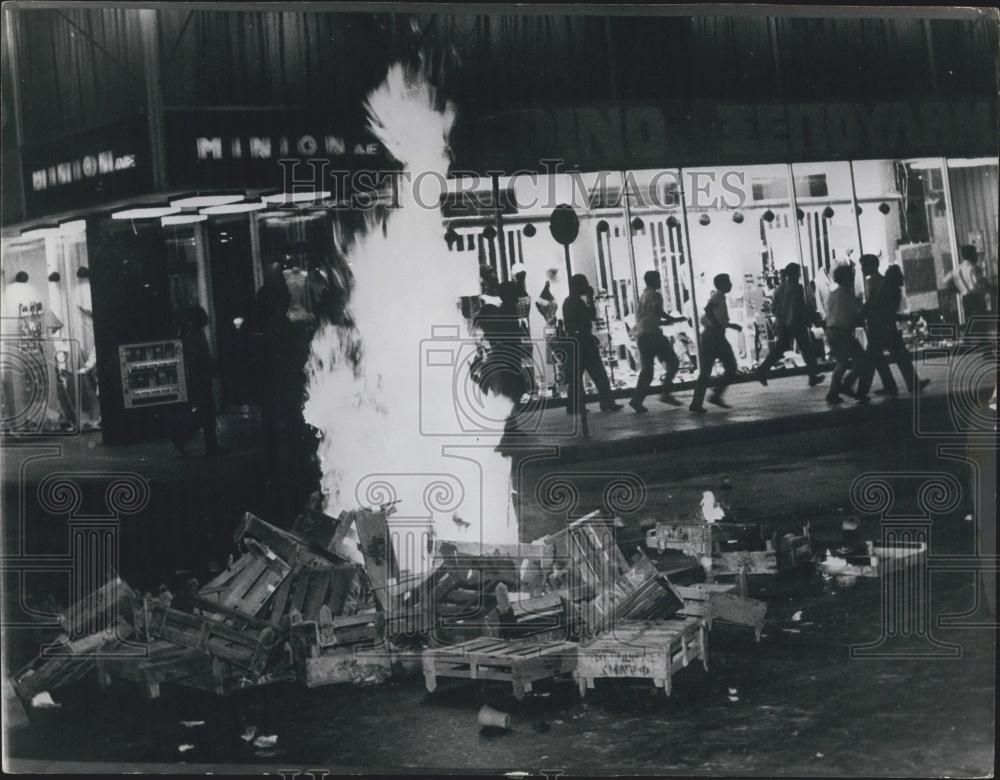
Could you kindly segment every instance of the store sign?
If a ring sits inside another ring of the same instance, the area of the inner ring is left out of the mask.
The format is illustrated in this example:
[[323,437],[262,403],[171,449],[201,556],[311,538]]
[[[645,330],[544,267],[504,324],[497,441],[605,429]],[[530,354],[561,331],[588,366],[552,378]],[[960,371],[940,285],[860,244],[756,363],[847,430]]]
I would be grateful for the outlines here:
[[650,167],[818,161],[840,159],[996,155],[998,134],[995,102],[950,100],[942,101],[850,102],[795,104],[747,104],[704,101],[645,104],[530,108],[480,119],[459,120],[453,135],[457,169],[539,170],[543,160],[561,160],[566,168],[599,169],[632,169]]
[[[318,189],[340,191],[349,186],[350,178],[360,172],[396,167],[389,156],[366,130],[362,118],[342,116],[336,120],[307,111],[206,109],[198,111],[167,111],[165,118],[167,137],[168,173],[173,187],[243,187],[280,188],[284,185],[289,160],[306,163],[295,168],[296,181],[312,176],[321,176],[324,180],[314,182]],[[308,165],[313,160],[323,165]]]
[[22,173],[29,217],[82,208],[147,192],[151,189],[148,134],[145,118],[136,118],[33,147],[26,147],[22,154]]

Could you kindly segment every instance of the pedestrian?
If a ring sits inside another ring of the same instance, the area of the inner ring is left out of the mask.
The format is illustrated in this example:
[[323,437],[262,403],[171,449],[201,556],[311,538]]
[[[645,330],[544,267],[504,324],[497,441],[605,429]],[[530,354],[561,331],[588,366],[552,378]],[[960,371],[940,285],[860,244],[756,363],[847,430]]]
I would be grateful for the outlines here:
[[705,307],[701,322],[703,326],[702,337],[702,361],[694,393],[694,397],[689,408],[691,412],[701,414],[707,412],[703,404],[716,359],[723,365],[724,375],[718,381],[707,401],[722,408],[730,408],[723,400],[724,391],[734,379],[737,371],[736,359],[725,333],[727,329],[741,332],[743,327],[734,323],[730,323],[726,295],[732,288],[732,283],[728,274],[718,274],[713,279],[715,290],[711,295]]
[[205,455],[216,456],[225,452],[219,447],[216,431],[216,412],[212,381],[212,377],[215,367],[205,332],[209,321],[207,313],[200,305],[193,305],[182,323],[181,332],[183,347],[184,367],[188,396],[186,406],[175,419],[173,429],[170,433],[170,439],[179,452],[185,454],[185,446],[200,428],[204,432]]
[[[854,395],[853,385],[859,378],[864,369],[864,349],[855,336],[855,330],[861,323],[862,304],[854,292],[854,266],[844,264],[836,267],[833,272],[833,280],[836,286],[826,300],[826,334],[836,366],[831,376],[831,383],[826,399],[829,404],[841,404],[843,400],[840,395],[841,391],[848,395]],[[856,396],[859,401],[867,401],[867,396]]]
[[672,382],[679,368],[679,361],[671,342],[661,331],[661,324],[673,324],[679,322],[686,322],[686,318],[667,315],[664,310],[660,274],[656,271],[649,271],[644,274],[645,289],[640,297],[636,311],[635,337],[640,357],[641,368],[634,393],[629,404],[637,413],[647,412],[644,402],[653,376],[654,361],[658,359],[666,370],[660,400],[675,406],[681,405],[671,392]]
[[480,381],[482,389],[507,397],[517,406],[528,387],[523,367],[527,353],[523,340],[523,332],[520,326],[518,311],[520,292],[517,282],[503,282],[498,287],[498,295],[501,301],[500,307],[488,303],[479,310],[475,323],[482,331],[489,348],[480,370]]
[[[864,279],[865,299],[865,304],[862,309],[862,316],[865,323],[866,338],[870,340],[870,328],[868,322],[868,313],[871,308],[870,302],[874,301],[880,291],[884,278],[878,270],[879,257],[871,254],[861,256],[859,261]],[[874,363],[873,370],[878,373],[882,387],[873,394],[879,396],[898,396],[898,387],[891,370],[883,355],[879,352]],[[866,348],[866,362],[871,358]],[[865,396],[858,400],[867,401],[867,389]]]
[[596,317],[593,301],[593,290],[586,276],[582,274],[575,274],[569,280],[569,293],[563,304],[563,320],[566,333],[573,347],[567,357],[568,396],[567,414],[581,413],[585,408],[583,381],[584,371],[588,374],[596,386],[599,394],[601,411],[620,411],[623,407],[615,402],[596,338],[593,333],[593,323]]
[[[872,299],[866,303],[863,310],[868,324],[868,347],[865,358],[865,368],[858,390],[859,396],[863,397],[868,393],[873,377],[875,361],[884,360],[883,352],[887,350],[901,371],[908,391],[913,394],[916,388],[924,389],[929,383],[929,379],[919,380],[910,355],[906,348],[897,325],[897,319],[908,319],[910,315],[900,315],[899,312],[903,297],[904,278],[900,266],[889,266]],[[873,258],[877,272],[877,259],[870,254],[861,258]],[[873,260],[867,260],[870,266]]]
[[808,309],[805,291],[800,282],[801,268],[797,263],[788,263],[783,272],[783,280],[776,290],[774,298],[774,311],[777,330],[777,342],[764,361],[757,369],[757,379],[763,385],[767,386],[767,375],[770,369],[780,361],[784,353],[791,348],[794,341],[798,346],[809,372],[808,385],[812,387],[822,382],[825,377],[818,372],[812,347],[809,325],[814,315]]
[[963,245],[960,250],[961,260],[958,266],[949,276],[947,280],[959,293],[966,322],[976,316],[987,315],[986,294],[987,285],[978,262],[978,254],[975,245]]

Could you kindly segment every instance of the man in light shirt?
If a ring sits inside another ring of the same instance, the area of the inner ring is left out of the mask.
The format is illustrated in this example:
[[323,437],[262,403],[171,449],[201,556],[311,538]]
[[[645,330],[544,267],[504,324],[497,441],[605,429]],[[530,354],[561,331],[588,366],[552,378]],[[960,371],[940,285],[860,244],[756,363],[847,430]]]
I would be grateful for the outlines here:
[[691,412],[701,414],[706,412],[703,402],[707,388],[710,382],[715,361],[719,360],[723,364],[724,374],[717,383],[708,401],[713,404],[722,408],[730,408],[723,400],[723,394],[726,388],[735,378],[737,371],[736,359],[725,333],[728,328],[737,331],[743,330],[739,324],[730,324],[726,295],[732,288],[732,283],[728,274],[718,274],[714,279],[715,290],[710,297],[705,309],[701,322],[703,326],[702,337],[702,361],[692,403],[689,408]]
[[[840,265],[833,270],[833,278],[837,286],[829,295],[826,306],[826,333],[832,355],[837,363],[831,377],[831,384],[826,399],[829,404],[840,404],[843,400],[839,394],[842,390],[849,395],[853,395],[851,388],[863,371],[865,351],[855,336],[855,329],[861,322],[862,305],[854,291],[854,268],[849,265]],[[858,400],[862,402],[868,398],[859,395]]]
[[960,248],[961,260],[958,266],[949,276],[949,280],[961,297],[962,305],[966,321],[975,316],[987,314],[986,299],[986,289],[987,285],[978,262],[977,248],[973,245],[965,245]]
[[662,334],[661,325],[687,321],[682,317],[672,317],[664,313],[660,274],[656,271],[649,271],[644,274],[645,289],[639,300],[636,312],[635,336],[640,358],[641,368],[634,393],[629,405],[639,414],[648,410],[643,403],[652,380],[655,360],[659,360],[665,367],[666,373],[660,398],[666,403],[676,406],[680,404],[671,393],[671,385],[679,367],[679,360],[669,339]]

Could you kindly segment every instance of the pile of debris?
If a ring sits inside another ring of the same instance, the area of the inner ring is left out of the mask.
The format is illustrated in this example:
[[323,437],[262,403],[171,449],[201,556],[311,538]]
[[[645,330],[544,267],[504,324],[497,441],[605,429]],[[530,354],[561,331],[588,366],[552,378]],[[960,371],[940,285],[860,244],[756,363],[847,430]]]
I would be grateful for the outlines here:
[[[699,657],[707,667],[707,634],[714,618],[751,626],[759,638],[766,605],[732,594],[733,585],[672,583],[642,551],[628,561],[615,541],[615,524],[593,513],[532,544],[496,545],[436,540],[429,575],[404,571],[397,562],[387,520],[392,510],[343,512],[336,520],[313,508],[298,518],[289,532],[247,513],[234,536],[238,552],[223,571],[203,585],[192,579],[186,588],[141,596],[117,577],[64,612],[61,636],[11,679],[18,697],[25,702],[95,672],[103,687],[117,680],[139,685],[149,699],[158,696],[163,682],[222,693],[280,681],[298,681],[310,687],[341,682],[376,684],[395,674],[423,669],[428,689],[434,690],[438,676],[511,681],[515,695],[523,696],[537,680],[573,673],[583,693],[599,677],[647,677],[670,693],[670,676]],[[364,564],[352,561],[343,551],[355,543]]]

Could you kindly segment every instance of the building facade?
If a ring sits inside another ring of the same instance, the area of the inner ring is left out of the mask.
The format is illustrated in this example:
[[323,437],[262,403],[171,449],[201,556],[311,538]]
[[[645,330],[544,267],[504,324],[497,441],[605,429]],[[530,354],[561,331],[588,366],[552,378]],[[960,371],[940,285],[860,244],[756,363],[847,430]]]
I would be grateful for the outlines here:
[[[730,309],[745,330],[732,336],[738,360],[747,371],[765,357],[771,336],[770,299],[782,266],[797,261],[820,312],[833,267],[871,252],[903,268],[908,306],[929,323],[964,319],[949,277],[963,246],[974,245],[994,288],[998,269],[996,20],[973,12],[829,10],[740,13],[614,15],[537,13],[363,14],[327,10],[275,12],[267,7],[47,8],[38,4],[5,7],[3,51],[3,269],[5,334],[38,336],[35,362],[53,385],[80,376],[78,389],[50,402],[46,425],[103,425],[106,440],[150,436],[182,394],[182,376],[164,352],[193,304],[209,314],[208,337],[219,366],[216,399],[226,409],[258,406],[262,393],[252,334],[260,288],[274,262],[295,286],[335,260],[355,217],[329,200],[350,195],[359,173],[392,170],[392,159],[365,131],[363,100],[396,60],[420,67],[456,107],[452,175],[444,205],[448,250],[468,258],[471,280],[486,266],[502,282],[521,269],[533,300],[549,280],[558,297],[567,273],[585,273],[595,288],[606,360],[620,387],[635,381],[636,356],[630,330],[644,272],[659,270],[667,307],[691,321],[668,328],[688,373],[698,367],[698,315],[717,272],[732,276]],[[549,217],[560,202],[576,209],[581,231],[567,251],[550,234]],[[16,419],[30,391],[7,383],[4,419]],[[532,338],[544,340],[546,320],[534,306],[527,320]]]

